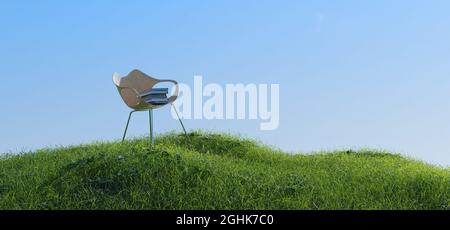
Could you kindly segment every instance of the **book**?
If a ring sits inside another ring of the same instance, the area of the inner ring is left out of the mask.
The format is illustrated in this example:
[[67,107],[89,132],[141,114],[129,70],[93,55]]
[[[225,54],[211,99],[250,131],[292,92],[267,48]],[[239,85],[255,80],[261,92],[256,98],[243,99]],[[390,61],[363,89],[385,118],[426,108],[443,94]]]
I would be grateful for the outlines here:
[[142,97],[144,97],[148,95],[152,95],[167,94],[168,92],[168,88],[152,88],[152,89],[141,92],[140,95]]
[[168,99],[166,98],[164,99],[154,99],[146,100],[147,103],[154,105],[163,105],[168,104]]
[[145,100],[144,101],[146,100],[157,99],[166,99],[167,97],[167,95],[165,94],[151,94],[141,97]]

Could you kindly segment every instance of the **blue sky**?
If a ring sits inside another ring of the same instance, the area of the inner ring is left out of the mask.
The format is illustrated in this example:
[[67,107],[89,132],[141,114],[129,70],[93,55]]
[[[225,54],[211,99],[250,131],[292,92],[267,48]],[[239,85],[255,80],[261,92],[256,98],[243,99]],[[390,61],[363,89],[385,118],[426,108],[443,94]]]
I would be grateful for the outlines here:
[[[128,111],[120,99],[111,81],[112,72],[127,73],[136,67],[156,77],[176,79],[190,85],[194,74],[204,75],[204,83],[280,83],[280,127],[276,131],[260,132],[258,121],[184,121],[188,128],[226,131],[257,138],[267,143],[292,152],[306,152],[347,148],[376,148],[399,152],[434,164],[450,165],[450,31],[450,1],[356,1],[253,1],[211,0],[197,1],[0,1],[0,65],[1,69],[0,102],[0,152],[16,152],[49,146],[88,143],[95,140],[111,140],[120,138]],[[171,118],[169,108],[155,111],[156,131],[179,130],[178,123]],[[145,114],[138,114],[131,125],[129,134],[137,136],[147,134],[147,118]]]

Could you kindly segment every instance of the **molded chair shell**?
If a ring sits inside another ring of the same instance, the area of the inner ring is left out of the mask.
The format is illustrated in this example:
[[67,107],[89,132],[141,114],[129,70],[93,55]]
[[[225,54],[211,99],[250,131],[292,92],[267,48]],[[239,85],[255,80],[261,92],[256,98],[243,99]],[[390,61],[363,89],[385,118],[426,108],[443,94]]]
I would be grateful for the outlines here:
[[151,77],[144,73],[139,70],[133,70],[127,76],[121,77],[117,72],[113,76],[113,81],[117,88],[123,100],[127,106],[134,110],[139,111],[159,108],[165,105],[155,105],[148,103],[139,95],[150,90],[159,83],[165,82],[174,83],[175,89],[173,95],[168,98],[168,104],[172,103],[178,98],[179,87],[177,82],[173,80],[162,80]]

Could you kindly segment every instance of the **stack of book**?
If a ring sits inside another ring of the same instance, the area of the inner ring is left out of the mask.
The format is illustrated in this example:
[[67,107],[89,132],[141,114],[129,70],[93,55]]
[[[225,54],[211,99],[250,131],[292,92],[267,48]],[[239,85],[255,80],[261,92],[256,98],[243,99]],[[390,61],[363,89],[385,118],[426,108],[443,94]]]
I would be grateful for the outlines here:
[[140,94],[140,97],[146,102],[153,105],[163,105],[168,104],[168,100],[167,96],[168,92],[168,88],[152,88],[152,89],[145,91]]

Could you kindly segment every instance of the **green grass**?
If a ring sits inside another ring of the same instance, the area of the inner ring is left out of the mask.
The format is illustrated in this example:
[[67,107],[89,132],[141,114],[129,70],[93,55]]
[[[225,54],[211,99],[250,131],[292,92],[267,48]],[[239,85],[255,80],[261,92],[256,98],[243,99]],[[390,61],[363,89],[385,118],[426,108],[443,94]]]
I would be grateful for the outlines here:
[[253,141],[223,134],[211,134],[195,132],[191,134],[189,143],[184,136],[169,134],[159,137],[154,148],[150,150],[146,139],[136,139],[122,144],[118,142],[93,144],[54,149],[45,149],[25,154],[0,157],[0,209],[450,209],[450,170],[383,152],[371,151],[341,151],[308,155],[294,155],[275,150]]

